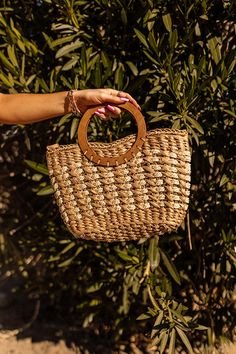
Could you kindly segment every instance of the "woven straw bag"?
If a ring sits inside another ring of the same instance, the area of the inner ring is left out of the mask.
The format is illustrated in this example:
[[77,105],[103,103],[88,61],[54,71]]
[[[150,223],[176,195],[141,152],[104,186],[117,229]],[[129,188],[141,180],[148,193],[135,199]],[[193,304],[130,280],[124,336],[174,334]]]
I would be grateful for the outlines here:
[[87,129],[89,122],[97,107],[87,110],[80,122],[78,130],[78,145],[74,144],[63,146],[56,144],[47,147],[47,162],[51,181],[62,218],[67,227],[75,237],[91,240],[108,242],[136,240],[171,231],[177,229],[184,219],[188,207],[190,188],[190,153],[187,132],[182,130],[164,129],[157,129],[146,132],[145,120],[139,110],[127,101],[121,107],[132,114],[137,123],[138,129],[137,135],[131,135],[111,143],[88,143],[87,136]]

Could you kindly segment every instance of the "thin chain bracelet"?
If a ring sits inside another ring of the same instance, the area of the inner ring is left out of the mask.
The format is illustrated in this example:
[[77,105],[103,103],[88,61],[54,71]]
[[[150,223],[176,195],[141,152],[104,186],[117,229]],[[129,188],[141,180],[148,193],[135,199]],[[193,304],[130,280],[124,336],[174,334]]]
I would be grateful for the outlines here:
[[76,102],[74,95],[74,92],[78,91],[76,90],[71,90],[69,91],[68,92],[66,98],[68,101],[68,108],[71,108],[72,113],[76,115],[77,116],[81,116],[82,114],[77,105]]

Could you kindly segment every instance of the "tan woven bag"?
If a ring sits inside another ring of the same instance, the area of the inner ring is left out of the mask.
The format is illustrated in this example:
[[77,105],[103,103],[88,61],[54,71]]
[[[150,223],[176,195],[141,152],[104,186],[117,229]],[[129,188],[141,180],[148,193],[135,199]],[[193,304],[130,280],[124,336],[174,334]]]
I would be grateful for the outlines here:
[[47,147],[47,160],[50,178],[63,221],[74,236],[85,239],[105,242],[136,240],[175,230],[183,221],[188,207],[190,188],[190,155],[187,132],[182,130],[164,129],[157,129],[147,132],[144,118],[138,109],[128,102],[120,106],[131,113],[136,121],[138,129],[137,135],[131,135],[111,143],[88,143],[87,136],[87,129],[89,122],[97,107],[87,110],[80,122],[78,130],[78,139],[79,145],[75,144],[63,146],[56,144]]

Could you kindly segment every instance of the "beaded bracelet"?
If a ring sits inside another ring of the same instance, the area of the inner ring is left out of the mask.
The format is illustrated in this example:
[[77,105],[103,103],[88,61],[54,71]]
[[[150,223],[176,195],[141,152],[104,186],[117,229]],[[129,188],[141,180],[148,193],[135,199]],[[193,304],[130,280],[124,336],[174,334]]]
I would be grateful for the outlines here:
[[76,116],[81,116],[82,113],[81,112],[76,103],[75,97],[74,96],[74,92],[78,91],[76,90],[71,90],[67,92],[66,100],[68,100],[68,108],[70,108],[73,114],[78,115]]

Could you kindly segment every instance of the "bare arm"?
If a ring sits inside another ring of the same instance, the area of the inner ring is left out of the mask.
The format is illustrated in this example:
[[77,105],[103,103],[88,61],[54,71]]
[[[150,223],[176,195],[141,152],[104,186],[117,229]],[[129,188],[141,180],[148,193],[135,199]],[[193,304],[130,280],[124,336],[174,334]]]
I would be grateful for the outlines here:
[[65,99],[67,92],[58,92],[60,93],[46,94],[0,94],[0,122],[7,124],[24,124],[31,123],[44,120],[58,116],[66,113],[64,105]]
[[[71,107],[66,104],[66,98],[69,91],[62,91],[64,92],[59,92],[47,94],[28,94],[24,93],[14,94],[0,94],[0,123],[9,124],[26,124],[45,120],[60,116],[71,112]],[[80,111],[84,113],[90,106],[102,104],[107,104],[106,109],[97,113],[102,116],[109,114],[117,115],[121,112],[117,107],[113,107],[112,104],[118,105],[129,99],[136,107],[140,108],[135,100],[127,93],[118,91],[111,89],[90,89],[88,90],[80,90],[74,92],[75,101]]]

